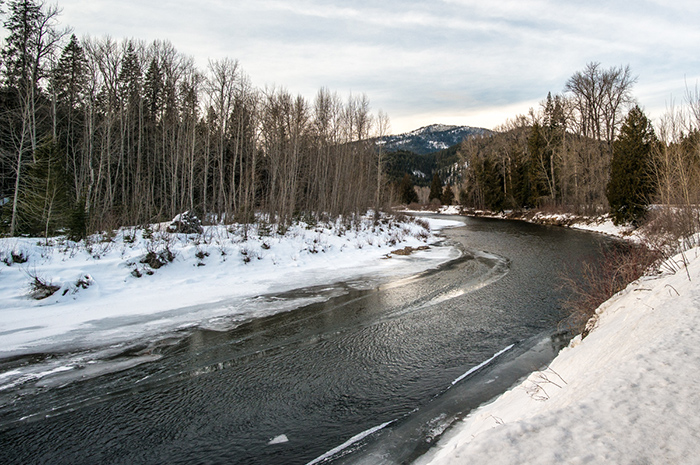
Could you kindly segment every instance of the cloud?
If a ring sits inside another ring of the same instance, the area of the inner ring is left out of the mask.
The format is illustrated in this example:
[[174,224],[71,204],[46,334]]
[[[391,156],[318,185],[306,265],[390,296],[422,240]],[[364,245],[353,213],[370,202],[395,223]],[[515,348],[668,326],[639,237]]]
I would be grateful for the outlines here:
[[629,64],[639,78],[638,95],[641,104],[656,111],[664,106],[662,94],[683,94],[679,81],[685,78],[693,82],[700,78],[700,60],[694,46],[700,39],[700,6],[686,0],[668,5],[660,1],[644,0],[632,4],[620,0],[586,2],[543,0],[528,1],[502,0],[490,2],[467,0],[419,1],[346,1],[296,0],[226,1],[220,0],[147,2],[132,0],[89,2],[62,0],[64,22],[75,27],[77,34],[108,35],[116,38],[169,39],[179,51],[194,56],[202,69],[209,58],[236,57],[257,86],[276,84],[312,99],[321,85],[342,93],[367,93],[375,109],[383,109],[392,118],[394,131],[410,130],[428,117],[447,122],[483,126],[493,126],[494,115],[543,99],[548,91],[560,93],[567,78],[591,61],[599,61],[605,67]]

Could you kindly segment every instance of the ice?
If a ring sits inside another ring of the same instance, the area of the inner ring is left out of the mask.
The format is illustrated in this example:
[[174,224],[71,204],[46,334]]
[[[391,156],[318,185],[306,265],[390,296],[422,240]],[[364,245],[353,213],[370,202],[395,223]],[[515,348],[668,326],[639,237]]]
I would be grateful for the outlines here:
[[282,435],[277,436],[269,441],[267,445],[272,445],[281,444],[289,442],[289,441],[288,437],[284,434],[280,434]]
[[380,430],[394,422],[392,420],[364,431],[354,436],[347,441],[340,445],[334,448],[320,456],[310,462],[307,463],[307,465],[313,465],[324,461],[332,457],[342,451],[346,449],[370,435]]
[[504,353],[508,351],[514,347],[514,343],[505,348],[495,354],[487,360],[472,368],[462,375],[457,378],[452,382],[452,386],[456,384],[468,376],[482,368],[490,363]]

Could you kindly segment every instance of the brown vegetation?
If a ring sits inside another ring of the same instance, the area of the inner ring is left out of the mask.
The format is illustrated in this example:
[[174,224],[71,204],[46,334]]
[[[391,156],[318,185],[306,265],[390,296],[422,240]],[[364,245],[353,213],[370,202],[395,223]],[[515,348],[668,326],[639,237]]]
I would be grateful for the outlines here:
[[575,334],[581,334],[584,338],[595,325],[597,318],[595,311],[604,302],[617,293],[624,289],[627,285],[654,270],[662,257],[659,252],[643,244],[635,244],[619,242],[603,250],[602,254],[603,258],[594,265],[590,263],[584,263],[579,276],[568,276],[565,280],[564,288],[570,293],[564,304],[564,308],[570,315],[563,323]]

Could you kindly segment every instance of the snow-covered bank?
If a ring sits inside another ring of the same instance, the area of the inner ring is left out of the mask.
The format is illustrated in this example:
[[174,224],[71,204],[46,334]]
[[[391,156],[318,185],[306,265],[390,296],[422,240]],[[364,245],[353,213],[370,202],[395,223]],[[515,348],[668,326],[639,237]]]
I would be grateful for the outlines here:
[[700,452],[700,420],[695,409],[700,402],[700,343],[700,249],[696,248],[674,258],[678,262],[688,258],[688,268],[634,282],[600,307],[597,327],[583,340],[576,338],[554,361],[490,403],[474,411],[452,428],[433,450],[416,463],[438,465],[471,463],[506,464],[525,463],[529,464],[596,463],[636,464],[697,463]]
[[[406,247],[418,248],[439,241],[433,232],[443,227],[461,224],[457,221],[428,219],[432,232],[414,222],[400,223],[388,219],[377,225],[370,221],[313,225],[297,224],[280,235],[256,227],[245,232],[239,227],[211,226],[200,235],[173,234],[149,230],[123,229],[110,236],[93,237],[88,245],[54,240],[47,246],[42,238],[0,238],[0,286],[0,358],[38,351],[79,349],[147,337],[180,328],[196,325],[220,329],[234,326],[242,321],[290,309],[284,298],[259,298],[264,295],[310,286],[328,285],[334,282],[410,275],[456,257],[460,252],[448,247],[433,247],[403,257],[389,252]],[[30,285],[36,278],[43,284],[58,286],[59,290],[45,300],[30,298]]]
[[[639,232],[628,226],[615,225],[609,215],[593,216],[585,216],[568,213],[547,213],[538,211],[520,212],[510,211],[495,213],[491,211],[468,209],[455,205],[438,207],[434,212],[443,215],[458,215],[499,219],[504,219],[525,221],[536,224],[561,226],[570,228],[599,233],[626,239],[639,240]],[[425,211],[415,210],[401,210],[405,213],[425,213]]]

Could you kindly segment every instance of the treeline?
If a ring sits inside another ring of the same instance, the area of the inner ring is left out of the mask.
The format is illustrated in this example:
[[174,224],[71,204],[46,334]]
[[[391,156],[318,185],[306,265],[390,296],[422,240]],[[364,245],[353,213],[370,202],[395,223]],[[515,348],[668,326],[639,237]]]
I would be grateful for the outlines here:
[[409,174],[410,178],[415,186],[423,187],[430,186],[433,175],[437,174],[451,184],[457,185],[461,179],[462,171],[460,167],[459,144],[446,149],[426,154],[419,154],[414,152],[402,150],[387,153],[383,156],[384,161],[383,168],[387,182],[397,184],[401,182],[405,174]]
[[198,70],[192,58],[182,55],[167,40],[146,44],[137,40],[116,41],[108,37],[78,39],[58,25],[58,8],[33,0],[10,1],[4,24],[7,36],[2,53],[0,100],[0,203],[3,226],[8,234],[50,234],[63,227],[79,238],[88,231],[166,220],[185,210],[217,220],[251,222],[256,212],[269,213],[274,221],[288,222],[294,215],[335,215],[362,212],[385,201],[381,156],[369,139],[383,134],[389,124],[385,115],[373,116],[367,96],[351,96],[345,100],[327,89],[321,89],[312,103],[281,88],[255,88],[234,59],[211,60],[206,70]]
[[520,116],[502,126],[495,134],[482,138],[467,140],[461,151],[469,165],[466,175],[467,182],[461,199],[471,206],[494,209],[541,207],[547,205],[565,206],[576,211],[594,212],[607,208],[605,191],[609,177],[609,170],[612,157],[612,144],[623,120],[623,111],[633,102],[632,87],[635,81],[628,67],[602,69],[598,63],[590,63],[583,71],[575,73],[567,82],[564,95],[548,96],[539,109],[533,110],[526,116]]
[[589,63],[584,70],[575,73],[566,83],[562,94],[553,96],[549,94],[539,107],[508,122],[491,135],[469,139],[463,143],[460,152],[467,166],[459,200],[466,206],[493,210],[539,208],[548,208],[579,213],[598,214],[610,211],[619,222],[638,222],[646,211],[646,206],[654,202],[679,206],[696,205],[700,200],[700,95],[688,92],[683,108],[669,110],[655,130],[642,110],[636,106],[632,88],[636,81],[628,67],[602,68],[599,63]]

